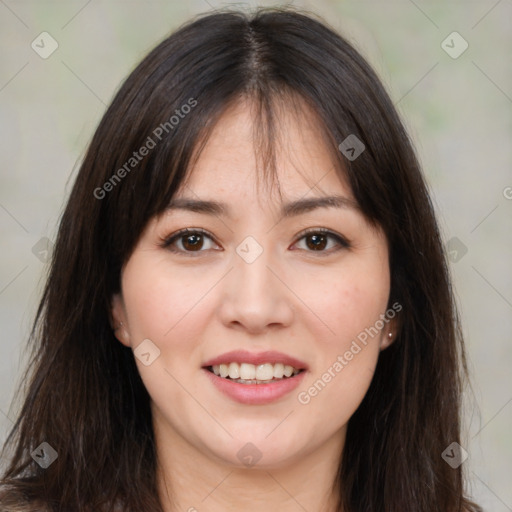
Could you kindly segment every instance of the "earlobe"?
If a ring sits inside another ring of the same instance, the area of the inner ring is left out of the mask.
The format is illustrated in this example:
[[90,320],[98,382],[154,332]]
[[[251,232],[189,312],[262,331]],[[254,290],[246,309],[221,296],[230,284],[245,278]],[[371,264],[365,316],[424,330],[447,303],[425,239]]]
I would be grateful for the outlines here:
[[396,318],[390,320],[388,324],[383,330],[381,335],[380,348],[381,351],[387,348],[394,342],[398,335],[399,328],[399,324],[396,320]]
[[129,332],[126,320],[126,315],[123,301],[120,294],[116,294],[112,297],[111,304],[111,327],[116,338],[124,345],[128,347],[131,346]]
[[393,342],[395,337],[395,334],[391,331],[388,332],[383,334],[380,345],[380,350],[383,350],[390,346]]

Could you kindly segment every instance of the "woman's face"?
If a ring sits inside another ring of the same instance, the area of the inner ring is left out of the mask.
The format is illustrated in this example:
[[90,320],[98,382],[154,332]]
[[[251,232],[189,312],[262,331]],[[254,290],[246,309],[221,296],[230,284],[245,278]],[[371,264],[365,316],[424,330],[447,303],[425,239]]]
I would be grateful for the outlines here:
[[[289,113],[281,117],[282,132],[277,157],[277,168],[282,197],[261,183],[257,186],[250,103],[240,102],[226,110],[212,134],[188,180],[175,195],[175,206],[148,224],[122,273],[122,292],[113,299],[114,320],[124,325],[115,332],[120,341],[135,350],[137,367],[152,400],[154,428],[160,438],[221,463],[240,466],[282,467],[316,451],[342,449],[347,422],[363,399],[372,379],[380,350],[390,343],[393,323],[385,317],[390,287],[387,241],[383,233],[370,226],[360,212],[349,187],[339,178],[314,116],[305,108],[301,119]],[[310,201],[337,196],[339,203],[326,206]],[[196,207],[191,206],[196,200],[215,203]],[[190,233],[170,238],[185,227]]]

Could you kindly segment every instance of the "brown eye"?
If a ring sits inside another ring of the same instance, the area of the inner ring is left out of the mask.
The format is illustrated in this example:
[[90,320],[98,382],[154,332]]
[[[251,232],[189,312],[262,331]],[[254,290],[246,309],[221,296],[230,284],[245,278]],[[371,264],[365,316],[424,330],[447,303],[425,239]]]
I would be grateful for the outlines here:
[[328,237],[326,235],[322,234],[313,234],[305,237],[306,241],[307,240],[306,244],[310,249],[315,250],[322,250],[326,248],[327,242]]
[[299,239],[299,243],[305,240],[305,247],[298,247],[308,252],[315,252],[328,254],[344,248],[349,248],[350,244],[343,236],[325,229],[316,228],[302,233],[302,235]]
[[199,253],[207,251],[209,249],[215,249],[216,244],[214,242],[212,236],[201,230],[192,230],[187,228],[176,233],[163,240],[162,247],[166,248],[175,253]]
[[182,244],[185,249],[188,250],[194,251],[202,248],[204,242],[203,235],[199,234],[189,234],[181,237]]

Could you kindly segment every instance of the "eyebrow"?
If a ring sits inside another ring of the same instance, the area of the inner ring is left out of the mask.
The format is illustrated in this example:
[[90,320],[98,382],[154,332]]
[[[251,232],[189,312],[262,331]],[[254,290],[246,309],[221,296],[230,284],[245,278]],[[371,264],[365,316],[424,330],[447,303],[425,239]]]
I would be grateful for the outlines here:
[[[283,204],[281,208],[281,218],[286,218],[300,215],[319,208],[329,208],[352,209],[358,210],[360,209],[356,201],[342,196],[327,196],[323,197],[305,198]],[[190,198],[177,198],[170,201],[166,209],[167,211],[178,210],[182,210],[218,216],[232,217],[231,210],[229,206],[225,203],[209,200],[198,200]]]

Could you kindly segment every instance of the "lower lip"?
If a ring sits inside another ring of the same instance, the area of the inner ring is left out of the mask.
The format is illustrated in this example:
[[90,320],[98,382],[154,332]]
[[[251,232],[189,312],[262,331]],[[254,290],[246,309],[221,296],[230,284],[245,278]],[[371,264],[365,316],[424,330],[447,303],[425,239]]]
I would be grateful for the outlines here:
[[301,372],[295,376],[262,384],[241,384],[225,378],[219,377],[207,369],[203,368],[211,382],[223,393],[232,399],[240,403],[252,405],[261,405],[275,402],[295,389],[300,384],[304,377],[306,371]]

